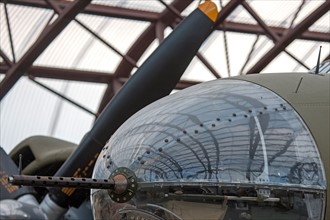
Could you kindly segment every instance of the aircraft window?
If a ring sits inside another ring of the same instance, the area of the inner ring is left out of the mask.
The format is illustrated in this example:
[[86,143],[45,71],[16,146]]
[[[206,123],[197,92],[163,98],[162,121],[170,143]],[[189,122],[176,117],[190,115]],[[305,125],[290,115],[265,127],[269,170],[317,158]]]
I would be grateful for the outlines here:
[[[135,172],[139,182],[139,191],[132,201],[119,205],[112,202],[105,190],[92,190],[92,200],[97,210],[105,210],[101,207],[110,207],[112,216],[117,215],[118,219],[137,216],[141,218],[148,215],[151,219],[186,219],[190,216],[200,220],[198,213],[210,213],[209,219],[264,219],[266,214],[268,219],[321,219],[325,202],[324,193],[326,188],[324,170],[317,148],[311,134],[295,110],[284,100],[269,90],[252,83],[236,80],[217,80],[192,87],[155,102],[137,113],[121,126],[108,143],[109,148],[101,153],[94,170],[93,178],[108,178],[117,167],[126,167]],[[94,210],[95,216],[110,217]],[[159,217],[151,218],[152,214]],[[109,156],[103,158],[102,154]],[[192,207],[187,211],[187,206]]]

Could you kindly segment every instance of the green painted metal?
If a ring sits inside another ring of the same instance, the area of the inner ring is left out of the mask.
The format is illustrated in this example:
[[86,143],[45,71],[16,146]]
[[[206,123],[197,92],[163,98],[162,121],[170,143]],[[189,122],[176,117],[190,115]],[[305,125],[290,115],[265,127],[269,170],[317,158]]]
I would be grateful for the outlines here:
[[238,79],[255,83],[271,90],[276,93],[288,102],[298,113],[304,121],[312,134],[318,147],[319,152],[324,166],[327,182],[327,202],[325,219],[330,219],[330,149],[329,141],[330,139],[330,80],[330,74],[321,75],[306,73],[285,73],[277,74],[257,74],[246,76],[241,76],[235,77]]

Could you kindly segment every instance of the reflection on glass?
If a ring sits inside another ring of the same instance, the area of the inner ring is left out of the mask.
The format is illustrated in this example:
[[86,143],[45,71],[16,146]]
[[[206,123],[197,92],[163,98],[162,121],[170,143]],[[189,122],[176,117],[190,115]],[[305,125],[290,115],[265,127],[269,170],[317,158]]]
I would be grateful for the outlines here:
[[[140,184],[139,192],[130,203],[120,204],[113,203],[105,191],[92,191],[92,199],[95,207],[94,211],[95,215],[101,214],[95,209],[105,210],[101,207],[108,207],[116,211],[107,211],[114,216],[142,216],[155,215],[154,219],[189,219],[201,219],[197,213],[210,213],[209,219],[264,219],[265,215],[271,219],[298,219],[303,218],[318,219],[322,216],[323,194],[326,186],[323,167],[317,148],[310,133],[294,109],[284,100],[272,92],[262,87],[248,82],[232,80],[217,80],[192,87],[151,104],[133,116],[116,132],[102,151],[93,174],[93,178],[108,178],[117,167],[127,167],[136,173]],[[246,196],[249,200],[241,200],[242,196]],[[191,211],[187,211],[185,207],[190,207]],[[265,198],[270,199],[266,203]]]
[[[322,62],[319,66],[318,74],[324,75],[326,74],[330,74],[330,60],[326,60]],[[313,67],[310,71],[310,72],[315,73],[316,73],[317,66]]]

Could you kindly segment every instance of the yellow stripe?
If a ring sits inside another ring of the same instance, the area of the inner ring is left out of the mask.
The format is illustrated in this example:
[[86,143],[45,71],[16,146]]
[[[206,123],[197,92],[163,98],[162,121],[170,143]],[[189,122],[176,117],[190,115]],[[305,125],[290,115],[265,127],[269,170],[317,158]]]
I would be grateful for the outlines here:
[[68,196],[71,196],[72,194],[75,190],[75,188],[71,188],[68,194]]

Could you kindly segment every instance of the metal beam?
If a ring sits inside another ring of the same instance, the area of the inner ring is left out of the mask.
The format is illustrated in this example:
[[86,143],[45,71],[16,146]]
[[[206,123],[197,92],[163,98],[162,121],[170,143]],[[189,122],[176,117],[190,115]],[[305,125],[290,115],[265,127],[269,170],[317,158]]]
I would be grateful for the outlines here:
[[[226,28],[226,31],[231,32],[244,33],[249,34],[253,34],[266,35],[266,33],[263,29],[263,28],[258,25],[241,23],[233,22],[229,21],[225,21],[224,24]],[[296,37],[298,39],[315,41],[326,42],[330,42],[330,38],[329,33],[323,32],[306,31],[301,35]],[[288,29],[287,28],[279,27],[268,26],[269,29],[279,37],[281,37],[285,34]],[[217,30],[223,30],[221,26],[219,26],[221,25],[217,26]]]
[[[129,50],[126,54],[126,55],[130,57],[134,60],[138,60],[146,49],[151,43],[155,37],[155,24],[153,23],[143,32],[134,44]],[[133,68],[133,66],[129,64],[126,60],[122,59],[122,60],[119,64],[114,74],[116,78],[123,77],[129,77],[129,74]],[[115,94],[113,90],[113,88],[111,84],[109,84],[105,92],[104,92],[102,100],[101,100],[97,115],[99,115],[107,104]]]
[[[249,5],[247,2],[243,1],[242,4],[242,5],[251,15],[257,22],[262,28],[266,33],[267,36],[276,44],[276,43],[280,38],[279,36],[275,34],[261,18]],[[308,67],[301,61],[295,56],[291,53],[284,49],[283,51],[288,55],[298,62],[298,63],[304,67],[308,70],[311,69]]]
[[[155,29],[156,23],[152,23],[140,36],[131,47],[128,51],[126,55],[134,60],[138,61],[143,54],[147,48],[153,41],[156,37]],[[134,67],[127,62],[128,61],[122,60],[118,66],[114,74],[116,78],[128,78],[133,68]],[[101,102],[98,110],[98,114],[101,112],[114,95],[113,87],[109,85],[105,92]],[[168,25],[172,23],[176,17],[168,10],[166,10],[160,14],[159,19],[167,22],[163,25]],[[183,11],[187,6],[191,4],[192,1],[174,0],[171,5],[179,11]]]
[[1,81],[0,86],[0,101],[3,98],[16,82],[27,70],[37,58],[47,47],[58,35],[71,21],[81,10],[89,4],[90,0],[81,1],[77,0],[66,7],[56,20],[50,25],[46,27],[39,37],[35,42],[19,61],[12,66],[6,73],[5,78]]
[[276,56],[280,53],[294,40],[305,31],[314,23],[320,18],[327,12],[330,10],[330,1],[327,1],[321,5],[306,18],[300,23],[296,25],[293,29],[288,30],[288,32],[281,38],[277,41],[273,48],[252,67],[247,73],[248,74],[254,73],[258,73],[264,69]]
[[5,13],[6,20],[8,32],[10,43],[12,54],[14,64],[16,62],[16,58],[14,46],[12,33],[11,28],[9,16],[7,6],[7,4],[6,1],[4,5]]
[[[201,53],[197,52],[196,56],[198,57],[201,62],[205,65],[216,78],[221,78],[220,74],[215,70],[215,69],[207,60]],[[172,6],[171,5],[167,5],[163,0],[159,0],[164,6],[178,18],[180,19],[180,21],[184,20],[184,19],[183,15],[182,17],[179,11]],[[178,24],[173,24],[169,26],[173,27],[171,28],[173,29]],[[175,23],[177,23],[176,21]],[[156,30],[157,32],[157,29]]]
[[[154,22],[158,21],[159,13],[132,9],[101,5],[94,4],[90,4],[80,13],[100,16],[138,20],[141,21]],[[242,33],[255,34],[266,35],[265,31],[258,25],[225,21],[224,24],[226,28],[226,31]],[[327,42],[330,42],[330,38],[328,33],[311,31],[306,31],[300,36],[298,36],[298,39]],[[36,7],[46,9],[52,9],[44,0],[11,0],[8,4],[20,5],[25,6]],[[268,28],[274,33],[280,37],[284,35],[282,34],[287,30],[286,28],[269,26]],[[61,0],[52,2],[54,4],[62,8],[70,2]],[[218,30],[223,30],[219,24],[216,28]]]
[[257,22],[264,31],[269,38],[276,42],[279,38],[268,26],[260,17],[249,5],[247,2],[243,1],[242,0],[242,5],[248,12]]
[[2,57],[5,62],[8,66],[11,66],[12,64],[12,62],[4,52],[0,49],[0,57]]
[[222,8],[222,9],[218,14],[217,20],[216,21],[215,26],[216,27],[222,24],[224,21],[237,7],[237,6],[241,4],[242,0],[231,0],[226,6]]
[[[33,66],[28,69],[28,70],[24,75],[33,77],[37,77],[53,79],[57,79],[77,81],[90,82],[98,83],[102,83],[107,84],[112,82],[113,76],[111,73],[99,72],[93,71],[89,71],[70,69],[59,68],[49,67],[37,66]],[[9,70],[9,66],[2,62],[0,62],[0,73],[5,73]]]
[[[131,57],[135,60],[139,60],[145,50],[149,45],[155,38],[155,26],[153,23],[140,37],[131,48],[128,52],[127,55]],[[232,0],[219,12],[216,24],[217,25],[224,21],[227,16],[239,5],[241,0]],[[118,76],[123,77],[128,77],[132,70],[132,66],[128,65],[126,61],[121,61],[115,73],[116,77]],[[175,14],[168,9],[162,13],[159,19],[163,21],[167,25],[168,25],[174,22],[176,18]],[[100,113],[109,101],[111,100],[113,92],[111,87],[109,86],[105,93],[100,105],[98,113]],[[170,6],[176,9],[176,11],[180,12],[184,9],[189,5],[190,5],[191,1],[184,1],[176,0]]]
[[[87,108],[86,108],[78,103],[69,98],[54,90],[40,82],[36,81],[32,75],[28,75],[29,79],[40,86],[54,94],[58,96],[72,104],[81,109],[97,117],[97,115],[93,112]],[[3,70],[4,69],[8,69],[14,64],[10,61],[6,63],[8,64],[6,65],[4,65],[1,61],[0,66],[0,74]],[[2,51],[0,50],[1,53],[0,54],[2,54]],[[29,69],[34,69],[32,68],[31,68]]]
[[[155,33],[155,24],[152,24],[143,34],[144,36],[141,35],[139,39],[135,43],[128,52],[127,55],[131,57],[135,60],[139,60],[140,57],[152,41],[152,40],[156,38]],[[219,12],[216,24],[217,25],[224,21],[227,16],[240,4],[241,0],[232,0]],[[128,77],[132,70],[132,66],[128,65],[123,59],[119,65],[115,73],[115,77]],[[98,113],[100,113],[106,105],[111,99],[114,94],[112,86],[108,86],[107,90],[105,92],[99,108]],[[162,13],[159,19],[163,21],[167,25],[168,25],[174,22],[176,17],[175,13],[174,13],[168,9]],[[176,11],[180,12],[188,6],[192,1],[182,1],[176,0],[169,6],[176,9]],[[149,42],[146,45],[145,42]],[[140,46],[143,45],[143,47]]]
[[[177,84],[175,88],[177,90],[179,90],[187,88],[191,86],[196,85],[200,83],[202,83],[202,81],[198,81],[186,80],[180,80]],[[121,78],[117,80],[119,82],[123,85],[129,78]]]
[[[129,50],[126,55],[134,60],[138,61],[143,54],[147,48],[153,41],[156,37],[156,23],[155,25],[154,23],[149,26],[135,42]],[[118,67],[115,72],[115,76],[118,77],[128,77],[130,74],[133,68],[133,66],[128,64],[125,60],[122,60],[118,66]],[[162,21],[164,26],[167,26],[174,22],[176,18],[172,13],[171,11],[167,10],[166,10],[160,14],[159,19],[161,21]],[[176,0],[170,5],[180,12],[186,8],[191,2],[186,0],[184,1]]]
[[[37,66],[31,66],[28,71],[25,75],[26,76],[34,78],[42,78],[55,79],[86,82],[96,83],[111,84],[115,80],[122,85],[130,78],[127,77],[116,78],[110,73],[79,70],[60,68],[49,67]],[[183,89],[188,87],[194,85],[201,83],[201,81],[180,80],[177,85],[175,89]],[[3,62],[0,62],[0,74],[4,74],[10,67]]]
[[[135,20],[153,22],[158,20],[159,13],[141,10],[139,10],[110,6],[94,4],[90,4],[80,13],[86,14],[102,16],[117,18],[131,19]],[[7,4],[12,4],[32,7],[36,7],[46,9],[52,9],[44,0],[12,0]],[[52,1],[52,4],[56,5],[56,7],[63,9],[70,4],[70,1],[60,0]]]
[[111,49],[114,52],[118,55],[122,57],[124,59],[129,63],[135,67],[137,67],[136,64],[136,62],[131,58],[126,55],[123,54],[117,49],[103,38],[96,33],[87,26],[77,19],[74,19],[75,21],[76,22],[83,28],[96,38],[101,42]]
[[32,77],[29,77],[30,80],[43,88],[52,93],[67,101],[73,105],[81,109],[86,112],[95,116],[96,117],[98,116],[91,110],[87,108],[75,101],[69,98],[53,89],[40,82],[39,82]]

